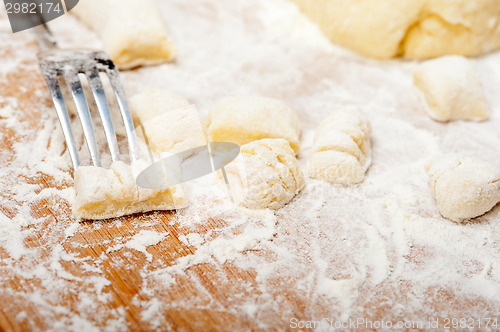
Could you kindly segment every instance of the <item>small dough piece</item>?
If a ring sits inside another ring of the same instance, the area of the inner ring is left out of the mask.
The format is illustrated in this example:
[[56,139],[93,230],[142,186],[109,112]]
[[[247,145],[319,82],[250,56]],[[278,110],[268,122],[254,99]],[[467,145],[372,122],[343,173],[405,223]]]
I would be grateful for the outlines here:
[[428,105],[427,111],[431,118],[438,121],[463,120],[471,120],[480,121],[488,118],[489,112],[488,106],[482,84],[479,76],[472,62],[466,58],[461,56],[445,56],[440,58],[427,61],[418,65],[413,74],[415,86],[421,91]]
[[[76,197],[73,209],[73,214],[76,219],[92,219],[96,220],[113,218],[131,214],[156,210],[171,210],[185,207],[187,203],[187,199],[181,186],[172,187],[166,190],[156,190],[140,188],[135,183],[134,168],[139,166],[132,167],[122,162],[114,162],[109,170],[101,167],[91,166],[81,166],[76,169],[75,174],[75,185]],[[139,167],[143,168],[148,165],[142,165]]]
[[448,219],[459,222],[467,220],[484,214],[492,209],[500,200],[500,171],[490,164],[483,161],[456,154],[448,154],[429,161],[426,166],[426,170],[430,178],[430,185],[439,210],[442,216]]
[[370,126],[361,110],[354,106],[347,106],[338,109],[332,114],[322,121],[315,135],[314,143],[311,154],[308,161],[308,175],[312,178],[324,180],[332,183],[349,184],[353,184],[362,182],[366,171],[371,163]]
[[119,69],[130,69],[139,66],[157,64],[169,61],[175,57],[176,49],[165,29],[160,12],[155,0],[82,0],[71,12],[100,35],[104,49],[111,57]]
[[291,201],[304,185],[304,177],[298,166],[295,154],[286,140],[282,139],[262,139],[241,146],[241,151],[239,156],[225,168],[227,175],[233,198],[238,205],[252,209],[278,209]]
[[500,1],[495,0],[307,0],[293,0],[309,18],[318,24],[320,28],[330,40],[352,49],[365,55],[384,59],[399,56],[415,59],[426,59],[451,54],[457,54],[467,56],[476,56],[490,52],[500,48]]
[[241,145],[264,138],[282,138],[287,140],[296,154],[299,150],[300,123],[297,115],[287,106],[281,101],[269,98],[261,97],[229,97],[222,100],[212,107],[204,121],[209,141],[218,142],[230,142]]
[[155,153],[160,154],[164,152],[177,153],[207,144],[200,118],[196,110],[186,99],[167,90],[150,90],[134,96],[130,100],[130,106],[134,123],[142,126],[147,137],[148,143],[150,147]]

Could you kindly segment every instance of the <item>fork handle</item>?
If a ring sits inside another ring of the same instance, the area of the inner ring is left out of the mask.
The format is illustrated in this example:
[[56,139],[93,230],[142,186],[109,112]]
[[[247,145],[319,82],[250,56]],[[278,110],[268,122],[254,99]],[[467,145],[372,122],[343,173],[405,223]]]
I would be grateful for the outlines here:
[[40,25],[34,28],[34,33],[35,31],[38,46],[41,52],[47,51],[52,49],[56,49],[58,47],[56,43],[55,39],[50,30],[45,23]]

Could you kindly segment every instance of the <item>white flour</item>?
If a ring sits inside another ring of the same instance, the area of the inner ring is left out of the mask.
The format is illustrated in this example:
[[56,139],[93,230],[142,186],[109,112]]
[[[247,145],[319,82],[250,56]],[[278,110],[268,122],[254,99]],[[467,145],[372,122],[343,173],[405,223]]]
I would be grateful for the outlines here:
[[145,249],[149,246],[155,245],[162,241],[166,238],[166,235],[152,231],[146,230],[141,230],[138,234],[134,235],[129,241],[122,245],[118,245],[111,248],[107,250],[107,254],[108,253],[119,250],[125,248],[133,249],[138,251],[144,254],[149,262],[153,261],[152,260],[152,255]]
[[[113,277],[108,266],[139,277],[143,284],[130,304],[141,312],[142,323],[152,328],[172,326],[165,313],[171,310],[210,310],[242,319],[235,328],[248,324],[251,328],[288,327],[290,318],[310,319],[360,317],[427,321],[430,317],[495,317],[500,315],[500,206],[464,226],[440,218],[430,190],[423,164],[433,156],[454,151],[480,158],[500,167],[500,52],[476,60],[492,111],[491,120],[482,123],[462,122],[439,124],[428,118],[410,77],[415,63],[397,60],[383,62],[367,59],[330,44],[295,7],[284,0],[196,0],[160,1],[165,20],[179,49],[176,63],[121,73],[129,96],[151,88],[166,88],[186,97],[204,114],[219,99],[228,95],[255,94],[281,99],[297,112],[303,125],[302,146],[298,162],[304,167],[317,125],[336,105],[355,104],[366,112],[372,127],[373,162],[362,185],[346,187],[308,180],[306,187],[290,204],[278,211],[248,214],[235,210],[223,185],[212,185],[210,176],[189,185],[191,207],[172,216],[167,226],[156,213],[106,222],[76,224],[69,214],[73,198],[71,163],[45,85],[27,83],[6,93],[1,92],[19,69],[29,78],[38,78],[35,51],[29,32],[13,36],[4,30],[6,14],[0,13],[0,40],[12,54],[0,49],[0,54],[0,99],[0,284],[7,285],[15,276],[33,281],[37,288],[27,285],[22,289],[3,285],[0,295],[7,303],[28,303],[35,306],[46,323],[56,330],[95,330],[98,325],[109,330],[125,330],[128,308],[113,301]],[[70,15],[51,23],[61,45],[99,47],[99,41]],[[206,286],[196,264],[208,264],[213,282],[229,292],[222,297]],[[44,101],[39,108],[26,110],[21,100],[31,94]],[[229,268],[252,276],[256,282],[241,280],[225,272]],[[95,250],[100,259],[94,260],[82,253]],[[134,258],[138,250],[148,260],[140,263]],[[119,229],[123,237],[111,237],[111,229]],[[31,317],[20,312],[16,319],[29,321]],[[41,245],[25,245],[39,237]],[[69,297],[76,307],[64,306]],[[174,231],[182,243],[174,242]],[[75,128],[77,137],[81,137],[81,129]],[[5,135],[15,133],[15,141]]]

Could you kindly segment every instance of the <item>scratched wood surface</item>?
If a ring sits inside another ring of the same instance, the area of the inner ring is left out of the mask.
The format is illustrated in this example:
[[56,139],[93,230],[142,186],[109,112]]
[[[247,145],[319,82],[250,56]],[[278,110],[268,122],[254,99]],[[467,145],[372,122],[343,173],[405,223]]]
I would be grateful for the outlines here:
[[[11,170],[11,186],[2,187],[0,194],[0,211],[10,218],[27,213],[35,219],[44,218],[42,222],[24,226],[22,231],[30,231],[22,243],[34,254],[14,260],[5,248],[0,247],[0,331],[61,330],[81,330],[86,327],[74,319],[81,316],[101,330],[131,330],[136,331],[159,330],[206,331],[261,330],[289,330],[292,316],[302,321],[323,317],[340,317],[341,311],[326,299],[312,297],[296,285],[296,279],[277,274],[265,280],[259,279],[254,268],[240,268],[231,263],[198,265],[188,269],[184,275],[176,275],[173,287],[159,288],[153,294],[145,285],[144,272],[150,272],[170,266],[179,258],[193,253],[195,249],[181,241],[179,237],[188,233],[188,229],[176,224],[176,212],[155,212],[100,222],[82,222],[76,234],[69,236],[64,231],[76,222],[71,217],[70,199],[56,195],[25,202],[19,200],[14,189],[17,184],[36,184],[36,194],[48,188],[66,189],[72,186],[70,160],[66,154],[68,166],[62,170],[70,175],[63,181],[31,169],[45,160],[36,160],[38,154],[34,153],[33,164],[19,164],[19,170]],[[13,127],[5,121],[0,122],[0,168],[11,169],[15,159],[17,142],[34,149],[45,148],[39,144],[36,133],[46,125],[48,112],[52,111],[52,104],[36,63],[36,46],[30,34],[14,36],[4,32],[0,36],[0,61],[10,61],[16,64],[14,69],[0,74],[0,96],[12,98],[18,101],[17,125]],[[402,309],[410,305],[415,290],[409,280],[388,280],[378,285],[366,285],[360,289],[360,296],[356,304],[358,316],[374,320],[385,318],[399,319],[417,317],[423,308],[411,313]],[[488,308],[491,304],[476,298],[456,297],[452,290],[429,287],[426,291],[428,297],[425,312],[433,311],[437,313],[444,309],[467,313],[479,308]],[[146,224],[149,230],[170,234],[165,240],[146,248],[152,258],[150,263],[144,253],[127,249],[109,250],[118,238],[129,238],[143,229]],[[154,299],[163,305],[157,309],[162,318],[160,326],[156,325],[144,318],[144,304]],[[284,234],[294,234],[299,242],[301,230],[294,227],[294,221],[280,217],[278,237]],[[427,256],[426,247],[413,246],[406,258],[409,264],[417,264]],[[207,217],[205,224],[197,232],[215,231],[225,224],[225,220]],[[272,308],[259,314],[257,319],[242,308],[249,298],[256,307]],[[88,280],[97,274],[109,281],[99,289]],[[60,247],[63,253],[80,259],[61,259],[53,254],[56,247]],[[261,249],[247,254],[272,258],[272,253]],[[30,269],[35,266],[58,271],[49,275]],[[124,320],[113,324],[117,312]],[[393,311],[395,304],[400,308],[399,312]],[[263,283],[267,293],[262,295]],[[309,272],[306,268],[303,273],[306,277]],[[106,301],[97,301],[103,295]],[[53,130],[60,130],[56,123]]]

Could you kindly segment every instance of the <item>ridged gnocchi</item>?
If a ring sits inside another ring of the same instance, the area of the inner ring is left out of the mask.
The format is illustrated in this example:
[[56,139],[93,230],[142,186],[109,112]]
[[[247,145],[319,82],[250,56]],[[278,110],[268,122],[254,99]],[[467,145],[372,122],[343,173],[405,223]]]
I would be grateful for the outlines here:
[[316,132],[311,154],[308,160],[308,175],[312,178],[324,180],[332,183],[349,184],[359,183],[363,181],[365,174],[371,163],[371,159],[370,126],[363,113],[360,109],[354,106],[347,106],[338,109],[328,117],[323,120]]
[[75,171],[75,188],[76,196],[73,208],[73,216],[78,219],[107,219],[131,214],[156,210],[171,210],[185,207],[187,203],[187,198],[181,185],[162,190],[145,189],[138,187],[135,182],[135,167],[139,171],[148,164],[131,166],[119,161],[113,163],[110,169],[93,166],[80,166]]
[[294,152],[287,141],[283,139],[262,139],[241,146],[241,151],[239,156],[225,168],[231,191],[232,196],[236,204],[251,209],[278,209],[291,201],[304,185],[304,177],[302,172],[299,168],[297,162]]

